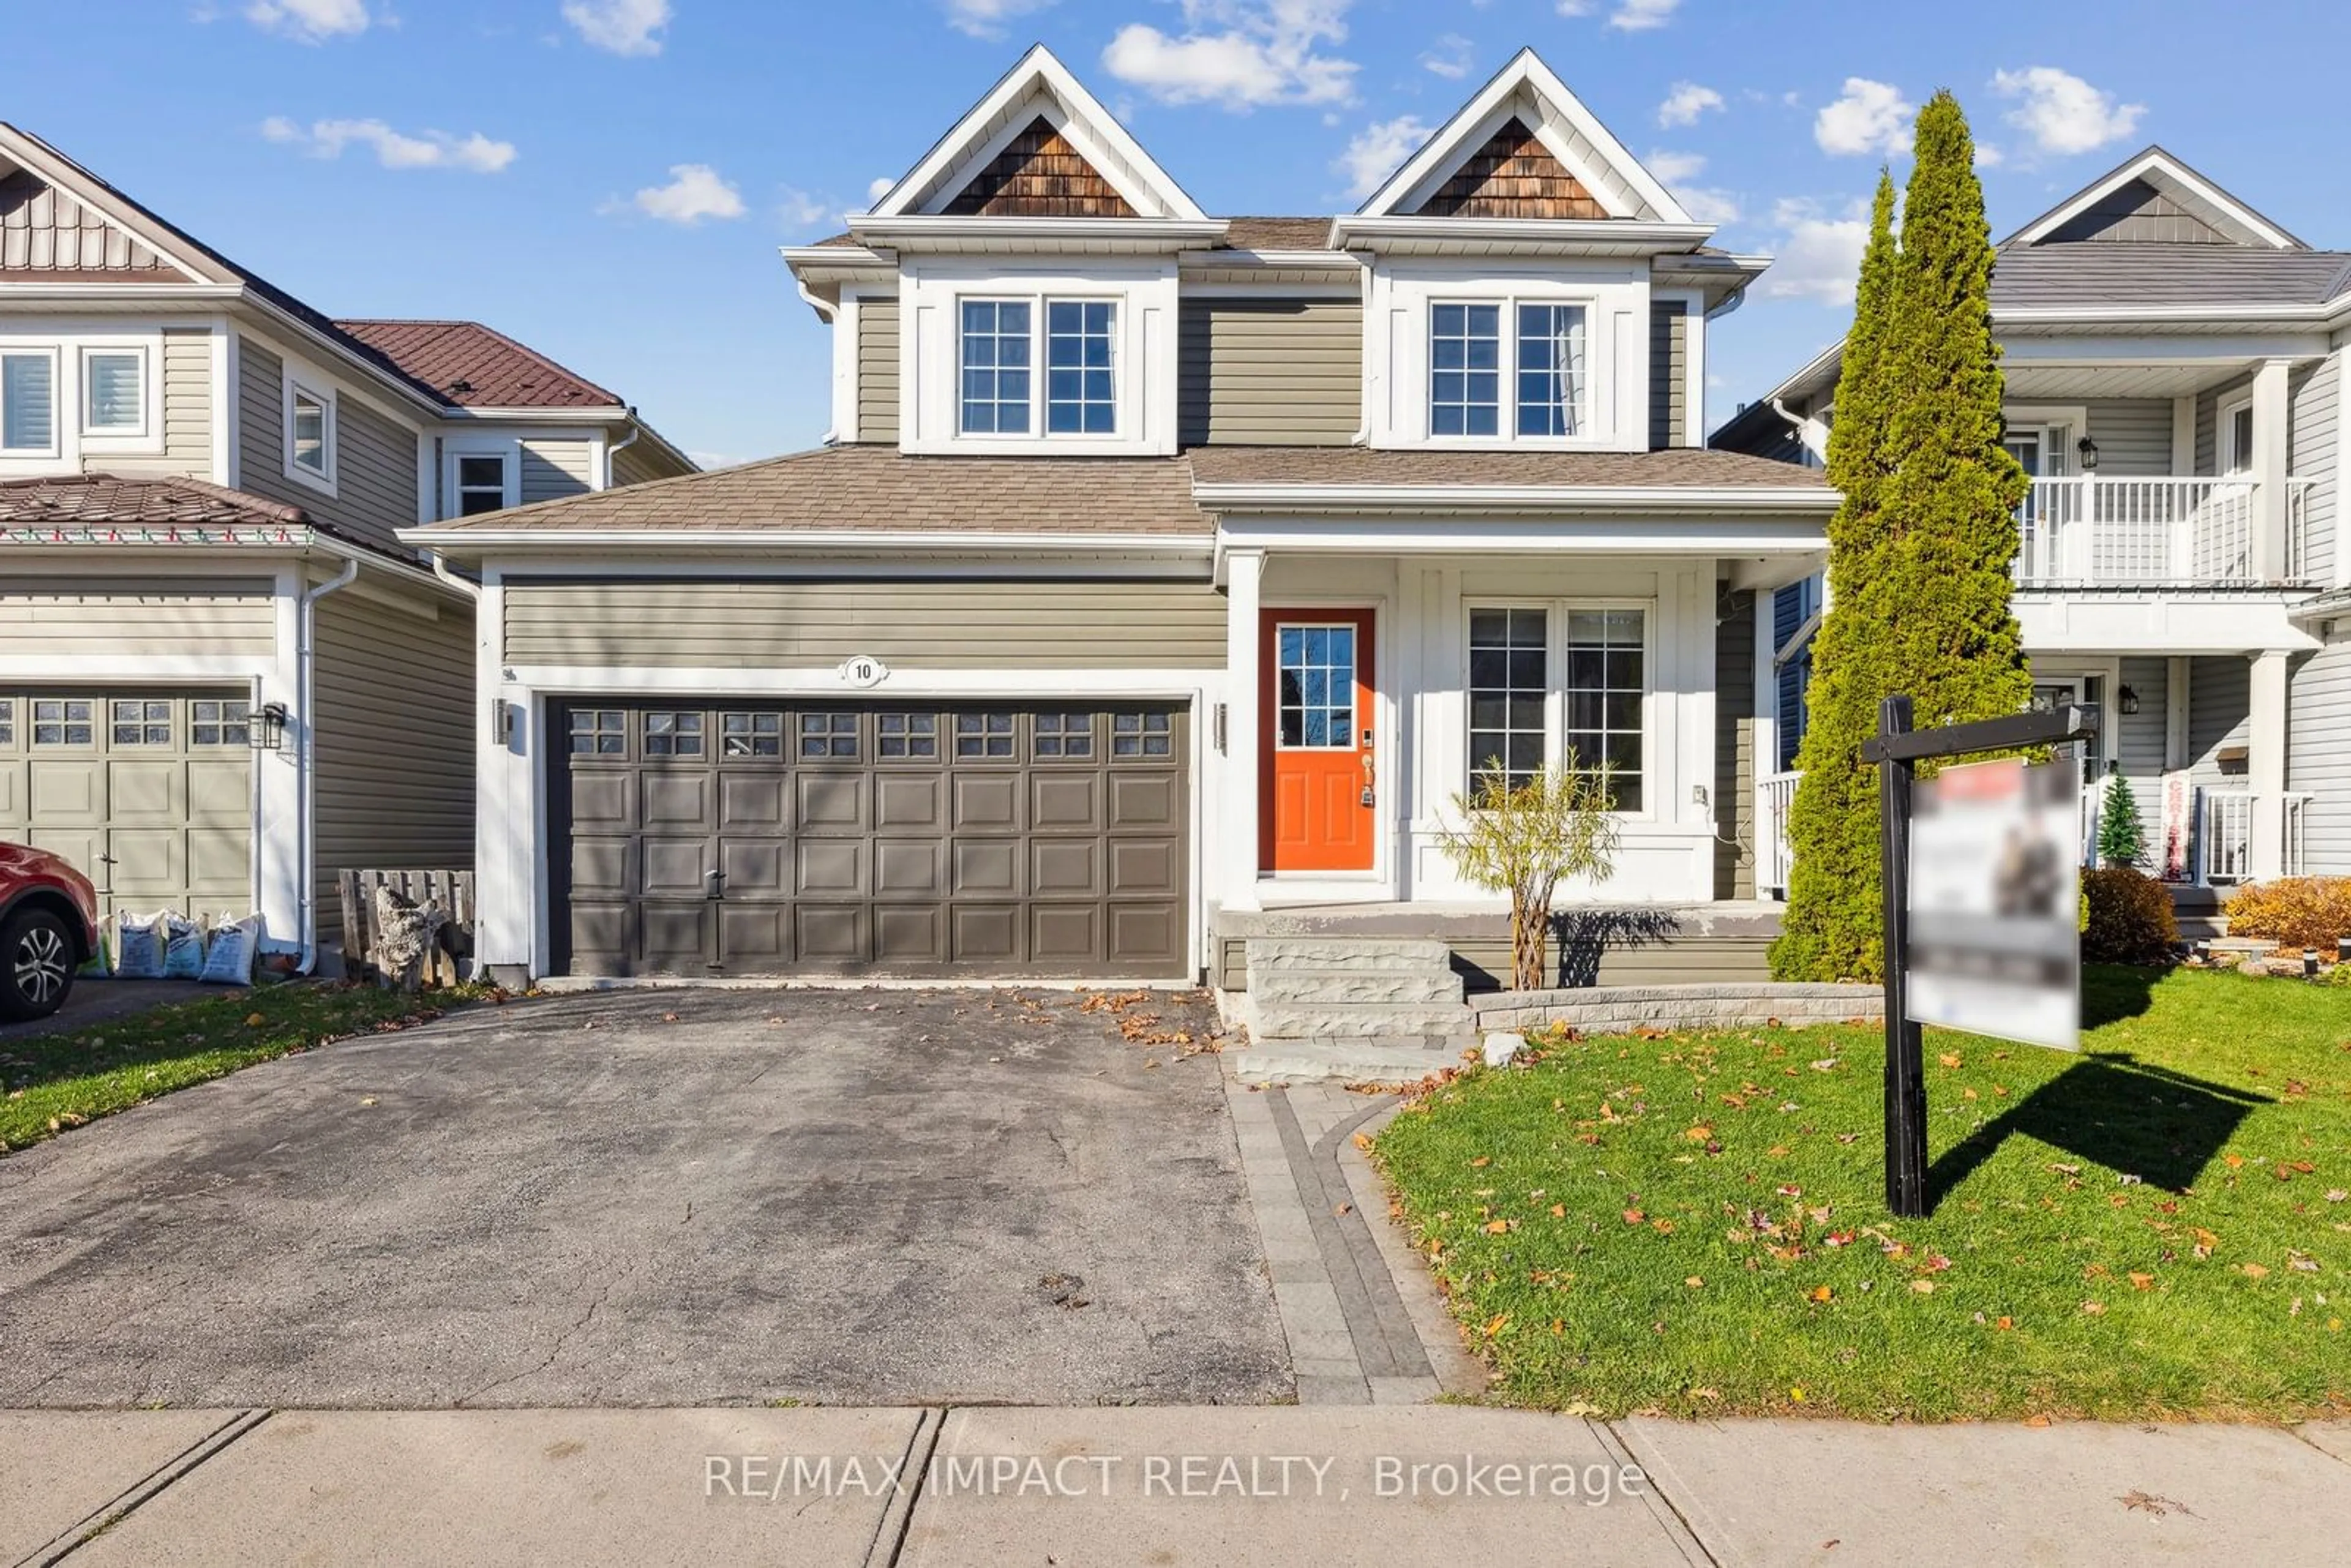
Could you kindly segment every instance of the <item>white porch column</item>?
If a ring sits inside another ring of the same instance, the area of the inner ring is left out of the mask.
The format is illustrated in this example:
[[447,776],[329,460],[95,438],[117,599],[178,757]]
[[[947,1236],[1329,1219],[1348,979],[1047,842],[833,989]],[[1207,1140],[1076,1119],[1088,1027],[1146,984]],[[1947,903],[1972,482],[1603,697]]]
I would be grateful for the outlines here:
[[1263,551],[1235,549],[1227,553],[1228,613],[1227,717],[1218,819],[1221,907],[1251,912],[1259,908],[1257,888],[1259,867],[1259,752],[1264,738],[1259,711],[1261,586],[1265,559]]
[[2249,726],[2248,786],[2252,792],[2250,872],[2255,881],[2274,879],[2283,874],[2284,793],[2287,777],[2288,653],[2273,650],[2254,656],[2252,662]]
[[2252,389],[2253,443],[2252,476],[2258,481],[2252,542],[2251,562],[2255,581],[2276,581],[2287,574],[2288,510],[2287,478],[2290,457],[2289,360],[2274,359],[2262,361],[2254,375]]

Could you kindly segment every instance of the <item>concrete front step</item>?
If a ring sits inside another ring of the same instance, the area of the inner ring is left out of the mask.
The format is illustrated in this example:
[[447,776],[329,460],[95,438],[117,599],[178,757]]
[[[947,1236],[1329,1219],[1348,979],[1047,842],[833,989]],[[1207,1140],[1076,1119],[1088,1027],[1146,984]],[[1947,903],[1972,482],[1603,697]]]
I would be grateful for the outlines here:
[[1281,970],[1306,970],[1319,973],[1364,971],[1451,973],[1451,950],[1441,940],[1412,938],[1291,937],[1249,937],[1245,944],[1246,960],[1254,988],[1256,975]]
[[1303,1040],[1355,1037],[1428,1036],[1468,1036],[1475,1030],[1475,1015],[1462,1003],[1353,1003],[1342,1002],[1298,1003],[1272,1002],[1253,997],[1252,1038],[1267,1040]]
[[1451,971],[1315,970],[1278,968],[1252,973],[1250,995],[1259,1006],[1296,1003],[1401,1004],[1462,1003],[1464,996],[1463,978]]
[[1409,1038],[1340,1038],[1308,1040],[1254,1040],[1246,1047],[1228,1051],[1223,1058],[1239,1082],[1273,1084],[1322,1082],[1398,1084],[1416,1082],[1439,1071],[1463,1066],[1463,1054],[1475,1047],[1473,1036]]

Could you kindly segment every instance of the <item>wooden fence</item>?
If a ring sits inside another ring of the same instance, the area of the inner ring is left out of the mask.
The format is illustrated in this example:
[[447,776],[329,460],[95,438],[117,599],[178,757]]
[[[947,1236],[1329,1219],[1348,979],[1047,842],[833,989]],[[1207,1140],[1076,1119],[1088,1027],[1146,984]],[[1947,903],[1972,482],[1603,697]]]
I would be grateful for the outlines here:
[[[343,870],[338,874],[346,972],[350,978],[372,978],[381,986],[415,991],[421,985],[447,986],[461,983],[471,954],[476,915],[475,877],[472,872],[414,870]],[[444,920],[419,959],[404,966],[389,966],[381,954],[376,889],[387,889],[409,905],[420,909],[437,904]]]

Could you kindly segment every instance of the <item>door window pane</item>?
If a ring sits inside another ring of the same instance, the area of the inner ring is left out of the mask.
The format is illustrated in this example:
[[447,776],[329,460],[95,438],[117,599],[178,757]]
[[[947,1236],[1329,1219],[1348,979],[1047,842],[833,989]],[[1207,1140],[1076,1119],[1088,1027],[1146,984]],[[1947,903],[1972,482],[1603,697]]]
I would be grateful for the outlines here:
[[1499,434],[1499,305],[1436,304],[1430,309],[1430,429],[1437,436],[1492,436]]
[[857,716],[853,712],[804,713],[799,719],[799,755],[804,758],[852,758],[857,756]]
[[1571,436],[1583,432],[1582,410],[1586,382],[1584,308],[1577,305],[1521,305],[1518,308],[1517,429],[1521,436]]
[[956,755],[967,758],[1008,758],[1014,756],[1015,734],[1014,716],[1007,711],[983,713],[962,713],[956,716]]
[[1469,611],[1469,770],[1474,781],[1499,767],[1509,786],[1515,789],[1530,781],[1544,765],[1547,730],[1548,655],[1548,613],[1545,610],[1492,608]]
[[0,449],[47,452],[55,445],[55,360],[49,353],[0,354]]
[[925,758],[937,757],[936,715],[927,713],[884,713],[876,716],[878,753],[882,758]]
[[1617,810],[1641,810],[1644,798],[1642,712],[1646,691],[1644,612],[1636,609],[1570,610],[1567,619],[1567,762],[1578,771],[1588,773],[1605,766]]
[[1353,625],[1281,624],[1278,629],[1277,746],[1282,749],[1355,749],[1356,629]]
[[967,434],[1027,434],[1030,428],[1029,406],[1031,398],[1030,305],[1021,301],[965,300],[961,308],[961,430]]
[[93,433],[137,432],[144,423],[142,376],[143,355],[135,350],[91,352],[85,356],[86,392],[85,428]]
[[1114,428],[1113,361],[1115,306],[1107,301],[1054,301],[1048,303],[1048,432],[1054,434],[1113,434]]

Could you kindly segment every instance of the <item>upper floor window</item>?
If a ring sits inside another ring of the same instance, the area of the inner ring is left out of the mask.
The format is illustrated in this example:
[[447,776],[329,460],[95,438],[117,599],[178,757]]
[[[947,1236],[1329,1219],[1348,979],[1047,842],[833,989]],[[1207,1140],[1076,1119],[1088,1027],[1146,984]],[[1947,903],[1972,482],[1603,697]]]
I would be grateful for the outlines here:
[[2254,465],[2254,421],[2252,402],[2249,393],[2235,401],[2222,403],[2218,415],[2220,453],[2220,471],[2225,475],[2250,474]]
[[0,352],[0,452],[52,455],[57,449],[56,389],[57,358],[51,350]]
[[1588,435],[1592,427],[1587,308],[1583,304],[1527,301],[1485,302],[1432,302],[1429,311],[1429,433],[1436,438],[1563,438]]
[[[1046,299],[966,299],[960,303],[960,432],[965,434],[1115,435],[1117,423],[1116,350],[1117,305],[1108,300]],[[1040,419],[1035,370],[1041,357],[1045,372]],[[1042,355],[1036,341],[1042,325]]]
[[966,300],[962,306],[962,431],[967,434],[1027,434],[1030,430],[1031,373],[1031,310],[1026,301]]
[[507,463],[505,455],[498,454],[460,454],[455,460],[455,516],[465,517],[499,510],[507,505]]
[[1517,433],[1531,436],[1572,436],[1583,433],[1586,379],[1585,310],[1581,305],[1520,304],[1517,308],[1518,389]]
[[332,486],[335,473],[335,402],[332,394],[314,389],[289,375],[287,381],[286,413],[286,466],[289,476],[322,486]]
[[146,426],[145,356],[140,350],[87,350],[83,356],[83,428],[87,434],[133,436],[143,434]]
[[1430,430],[1437,436],[1493,436],[1499,433],[1500,393],[1500,308],[1492,304],[1439,304],[1431,307],[1431,340]]
[[1113,434],[1115,425],[1113,361],[1116,306],[1107,301],[1056,301],[1048,304],[1048,432],[1055,434]]

